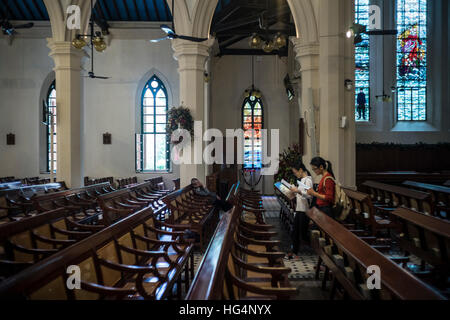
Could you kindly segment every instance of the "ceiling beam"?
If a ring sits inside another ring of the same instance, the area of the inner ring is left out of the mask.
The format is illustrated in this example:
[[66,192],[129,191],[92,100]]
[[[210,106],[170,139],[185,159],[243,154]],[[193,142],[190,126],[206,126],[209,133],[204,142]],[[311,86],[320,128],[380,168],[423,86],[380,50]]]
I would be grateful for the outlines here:
[[46,19],[44,12],[43,12],[38,4],[37,4],[36,0],[32,0],[32,2],[37,11],[39,15],[42,20]]
[[0,0],[0,1],[6,10],[6,17],[4,18],[8,19],[17,20],[17,15],[16,17],[14,13],[13,13],[9,7],[7,2],[4,1],[6,0]]
[[170,10],[166,0],[163,0],[165,11],[167,19],[165,20],[169,21],[171,13],[170,14]]
[[116,0],[113,0],[113,4],[115,11],[117,14],[119,20],[122,20],[118,7]]
[[242,40],[243,40],[249,36],[246,35],[244,36],[234,36],[226,40],[220,42],[219,49],[222,50],[229,46],[234,44]]
[[[152,0],[154,10],[156,14],[157,20],[160,21],[161,21],[161,17],[157,6],[156,0]],[[150,17],[149,15],[149,19],[150,21]],[[147,5],[146,6],[147,8]]]
[[221,56],[228,55],[251,55],[255,56],[272,55],[277,55],[281,57],[288,56],[288,52],[287,47],[286,49],[280,50],[275,50],[269,53],[264,52],[263,50],[251,49],[223,49],[219,54],[215,55],[219,57]]
[[2,19],[6,19],[7,17],[7,15],[5,11],[4,12],[2,6],[0,6],[0,18]]
[[33,20],[37,20],[37,19],[33,11],[29,6],[30,5],[26,2],[28,1],[23,0],[22,1],[24,5],[24,6],[28,12],[29,12],[32,17]]
[[[106,4],[105,6],[104,0],[97,0],[99,6],[104,7],[106,12],[107,16],[109,19],[110,20],[114,19],[113,18],[111,14],[111,11],[110,11],[108,6]],[[107,19],[105,19],[107,20],[109,20]]]
[[[231,23],[227,24],[219,24],[214,26],[213,31],[217,33],[227,30],[236,28],[248,25],[254,23],[258,22],[261,15],[262,11],[249,17],[245,17],[240,19],[237,19]],[[291,14],[290,8],[286,5],[272,12],[268,15],[263,18],[267,21],[269,21],[274,19],[278,20],[283,17]]]
[[137,6],[136,0],[131,1],[133,2],[133,5],[136,11],[137,15],[139,21],[142,21],[142,19]]
[[18,18],[22,20],[26,19],[25,14],[24,12],[18,4],[13,1],[12,3],[13,3],[21,16],[21,18]]
[[126,16],[126,20],[129,21],[130,21],[130,14],[129,9],[125,0],[122,0],[123,5],[125,9]]

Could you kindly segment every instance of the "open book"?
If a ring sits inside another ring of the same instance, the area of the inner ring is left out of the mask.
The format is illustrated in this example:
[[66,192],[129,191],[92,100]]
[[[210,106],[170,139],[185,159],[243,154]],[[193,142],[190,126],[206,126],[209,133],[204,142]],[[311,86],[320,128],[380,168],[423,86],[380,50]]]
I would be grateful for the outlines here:
[[298,180],[297,179],[298,186],[299,188],[307,190],[311,189],[312,188],[302,183]]
[[286,180],[282,179],[281,182],[283,185],[289,189],[293,188],[294,186],[287,182]]

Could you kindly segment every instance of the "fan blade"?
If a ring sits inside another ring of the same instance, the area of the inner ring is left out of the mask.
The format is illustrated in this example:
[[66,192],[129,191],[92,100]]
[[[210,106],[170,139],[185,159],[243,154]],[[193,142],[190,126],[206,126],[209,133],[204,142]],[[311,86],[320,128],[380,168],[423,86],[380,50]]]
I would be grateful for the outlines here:
[[178,38],[189,41],[198,42],[202,42],[208,40],[208,38],[199,38],[187,36],[179,35],[177,35],[177,39]]
[[149,42],[156,43],[164,40],[168,40],[173,38],[168,36],[163,38],[157,39],[148,40],[151,41]]
[[110,79],[110,77],[100,76],[95,76],[92,78],[101,79]]
[[32,28],[34,25],[34,23],[30,22],[30,23],[19,25],[12,27],[15,29],[25,29]]
[[160,27],[166,34],[171,35],[175,35],[175,33],[173,29],[166,25],[161,25]]
[[13,35],[19,34],[13,29],[4,29],[3,32],[4,35],[15,36]]

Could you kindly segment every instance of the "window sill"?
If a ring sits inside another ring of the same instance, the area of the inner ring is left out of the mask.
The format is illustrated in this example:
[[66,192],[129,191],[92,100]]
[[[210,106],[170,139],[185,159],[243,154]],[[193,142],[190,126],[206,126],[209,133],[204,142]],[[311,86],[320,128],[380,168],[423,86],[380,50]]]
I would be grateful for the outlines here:
[[173,171],[136,171],[136,174],[173,174]]
[[409,122],[400,121],[396,123],[396,124],[392,129],[391,131],[394,132],[438,132],[440,131],[429,123],[424,121],[423,122],[419,121]]

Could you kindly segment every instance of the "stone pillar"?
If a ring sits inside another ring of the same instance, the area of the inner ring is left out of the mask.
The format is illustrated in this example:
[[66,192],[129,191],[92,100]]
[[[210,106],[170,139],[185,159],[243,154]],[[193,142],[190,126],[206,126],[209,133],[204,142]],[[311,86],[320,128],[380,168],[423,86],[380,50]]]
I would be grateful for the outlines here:
[[312,158],[316,156],[318,151],[319,133],[318,102],[318,98],[319,92],[318,88],[319,82],[319,47],[318,43],[306,43],[300,38],[290,38],[294,46],[295,57],[300,66],[301,79],[301,83],[299,83],[301,94],[299,99],[300,113],[300,118],[303,118],[305,122],[306,137],[304,143],[304,155],[303,160],[306,166],[308,166]]
[[[193,115],[194,121],[200,121],[204,122],[205,112],[205,85],[204,81],[205,65],[206,61],[210,54],[210,49],[215,39],[212,38],[204,42],[199,43],[177,39],[172,41],[172,45],[174,52],[174,58],[179,62],[180,88],[180,102],[190,109]],[[206,185],[205,165],[202,159],[194,159],[194,144],[201,145],[203,150],[203,137],[196,137],[196,141],[192,140],[192,163],[196,160],[202,164],[182,164],[180,167],[180,172],[181,186],[183,187],[189,184],[192,178],[196,177]]]
[[57,177],[58,181],[65,181],[68,187],[72,188],[76,188],[83,185],[82,138],[82,115],[81,78],[80,74],[81,70],[81,60],[85,53],[72,47],[71,42],[63,41],[55,41],[48,39],[48,46],[51,51],[49,56],[53,58],[55,65],[56,84],[57,92],[56,98],[57,110]]
[[[356,143],[354,107],[354,90],[345,90],[345,80],[350,79],[354,82],[354,48],[352,39],[347,39],[344,35],[353,21],[353,0],[319,0],[320,52],[319,64],[320,70],[320,156],[332,162],[335,175],[340,183],[347,186],[356,186]],[[347,128],[340,128],[341,118],[347,116]]]

